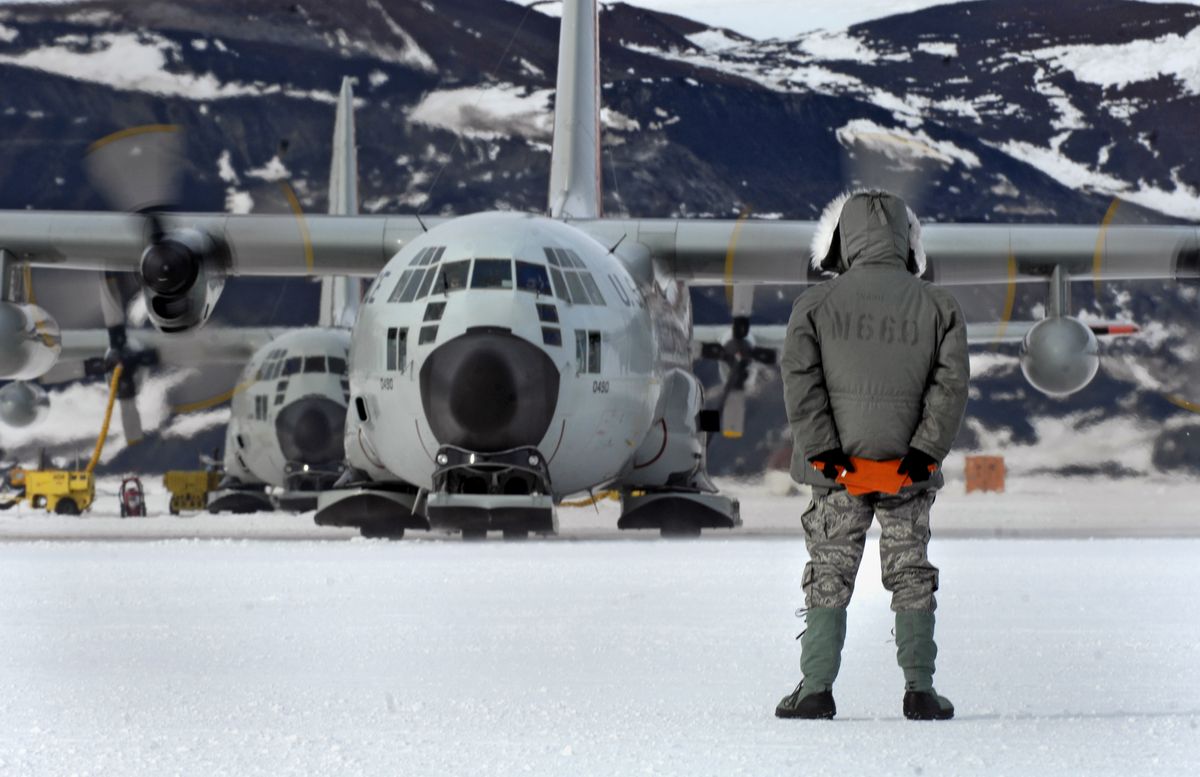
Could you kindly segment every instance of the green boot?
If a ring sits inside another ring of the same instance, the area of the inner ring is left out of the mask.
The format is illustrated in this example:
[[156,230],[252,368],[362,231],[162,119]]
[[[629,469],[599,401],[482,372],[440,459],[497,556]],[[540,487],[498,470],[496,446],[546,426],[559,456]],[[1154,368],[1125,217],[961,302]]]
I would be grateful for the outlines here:
[[937,694],[932,682],[937,651],[934,635],[935,618],[933,612],[915,611],[896,612],[895,629],[898,663],[903,671],[905,679],[905,695],[903,701],[903,709],[905,717],[912,720],[943,720],[953,718],[955,708],[948,699]]
[[801,665],[803,680],[792,693],[782,699],[776,709],[776,716],[782,718],[820,719],[834,717],[836,710],[831,689],[840,667],[840,659],[846,633],[846,608],[813,608],[807,612],[806,629],[801,639],[802,654]]

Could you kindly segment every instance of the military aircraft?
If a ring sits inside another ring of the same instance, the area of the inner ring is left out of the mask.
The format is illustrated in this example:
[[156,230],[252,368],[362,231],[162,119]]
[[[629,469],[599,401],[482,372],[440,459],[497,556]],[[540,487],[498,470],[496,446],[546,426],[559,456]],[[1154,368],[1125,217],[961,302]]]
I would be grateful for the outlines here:
[[[687,285],[805,284],[820,280],[808,263],[814,222],[603,218],[601,212],[598,10],[596,0],[567,0],[563,6],[548,205],[545,214],[490,212],[434,220],[410,216],[316,216],[306,219],[257,215],[0,212],[0,257],[5,263],[134,273],[148,300],[149,318],[163,332],[184,332],[205,324],[227,275],[375,277],[350,336],[350,406],[345,425],[346,472],[334,488],[321,494],[317,523],[360,527],[371,535],[401,536],[406,528],[457,530],[472,538],[497,529],[516,536],[556,528],[555,505],[568,495],[603,488],[621,493],[620,528],[656,528],[669,535],[738,525],[738,504],[717,492],[706,475],[704,433],[717,428],[701,410],[703,391],[691,369],[693,334]],[[1064,395],[1087,386],[1098,366],[1096,331],[1069,314],[1070,283],[1200,277],[1200,235],[1195,227],[933,224],[924,227],[928,280],[939,284],[1040,283],[1048,288],[1047,318],[1037,322],[1000,322],[975,332],[974,340],[1022,338],[1025,374],[1038,389]],[[729,339],[704,349],[737,367],[756,357],[747,315],[739,315]]]
[[[276,509],[307,510],[316,508],[316,492],[333,484],[343,472],[343,428],[349,396],[347,361],[351,330],[361,297],[361,280],[342,277],[323,277],[317,326],[299,329],[263,328],[207,328],[179,334],[127,330],[125,284],[118,275],[103,273],[99,290],[106,330],[57,330],[57,324],[39,307],[32,305],[0,305],[0,315],[27,317],[10,329],[34,334],[23,344],[61,341],[56,362],[51,348],[34,348],[22,365],[20,347],[7,351],[22,371],[4,370],[15,380],[0,390],[0,421],[14,428],[32,426],[50,412],[50,400],[42,385],[24,379],[55,367],[52,383],[105,374],[117,360],[132,368],[117,388],[126,443],[137,443],[143,434],[136,402],[138,387],[136,368],[163,365],[181,367],[245,364],[233,390],[193,406],[211,406],[229,399],[232,414],[227,428],[221,487],[208,499],[211,512],[247,512]],[[358,212],[352,82],[344,78],[337,104],[330,178],[329,213],[348,215]],[[270,485],[280,490],[274,496],[266,492]],[[112,146],[100,142],[104,154]],[[16,293],[28,297],[26,288]]]

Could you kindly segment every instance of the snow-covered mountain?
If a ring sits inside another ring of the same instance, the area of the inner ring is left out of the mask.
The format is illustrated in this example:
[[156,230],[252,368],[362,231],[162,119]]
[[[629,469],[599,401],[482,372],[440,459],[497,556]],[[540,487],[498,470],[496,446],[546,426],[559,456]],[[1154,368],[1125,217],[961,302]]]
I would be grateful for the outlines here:
[[[761,42],[682,18],[616,3],[602,9],[606,209],[611,213],[726,217],[747,211],[760,218],[812,218],[841,187],[866,177],[906,191],[924,217],[941,221],[1055,221],[1098,224],[1119,196],[1115,221],[1200,221],[1200,158],[1194,152],[1200,107],[1200,10],[1194,6],[1093,0],[1068,4],[999,0],[942,6],[828,33]],[[103,0],[81,4],[0,6],[0,132],[0,208],[102,208],[83,180],[80,158],[88,143],[117,129],[158,121],[187,127],[189,164],[181,206],[190,209],[279,209],[275,180],[288,178],[309,210],[323,210],[334,92],[342,74],[357,77],[362,203],[371,212],[463,213],[487,208],[543,209],[548,168],[558,20],[536,8],[497,0],[344,0],[336,4],[255,0]],[[1150,336],[1112,346],[1096,384],[1068,401],[1046,399],[1024,385],[1011,349],[980,354],[965,444],[990,449],[1054,440],[1067,431],[1083,444],[1061,444],[1062,461],[1045,460],[1044,469],[1129,473],[1183,464],[1200,469],[1200,431],[1180,404],[1200,403],[1195,372],[1196,290],[1168,283],[1097,289],[1077,283],[1075,307],[1099,318],[1130,317],[1148,328]],[[302,323],[316,314],[312,285],[282,283],[238,280],[227,289],[216,318],[233,323]],[[763,374],[746,439],[713,443],[713,459],[721,471],[757,470],[780,437],[783,416],[776,378]],[[43,273],[41,298],[66,326],[96,323],[98,308],[77,302],[78,292]],[[973,319],[995,318],[1003,307],[1003,289],[962,289],[961,298]],[[796,290],[762,289],[756,319],[783,321]],[[723,290],[695,291],[699,319],[712,322],[728,316]],[[1017,311],[1031,315],[1044,296],[1041,288],[1021,288]],[[1095,443],[1097,438],[1120,442],[1116,452]],[[212,431],[195,445],[212,448]]]

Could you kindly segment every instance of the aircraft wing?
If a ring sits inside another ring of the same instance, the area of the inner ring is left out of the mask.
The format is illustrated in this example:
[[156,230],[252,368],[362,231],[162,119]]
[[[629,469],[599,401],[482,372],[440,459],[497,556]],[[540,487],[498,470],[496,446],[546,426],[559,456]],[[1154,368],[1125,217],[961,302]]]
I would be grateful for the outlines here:
[[[425,230],[414,216],[329,216],[193,214],[167,214],[162,217],[164,229],[195,228],[217,239],[229,250],[229,274],[263,276],[343,275],[374,277],[395,252]],[[35,266],[90,270],[136,271],[149,238],[150,224],[144,217],[121,213],[99,212],[0,211],[0,249],[9,251],[20,261]],[[424,223],[430,227],[445,219],[428,218]]]
[[[1074,279],[1103,281],[1200,278],[1200,231],[1190,226],[1108,226],[961,224],[929,224],[922,227],[932,281],[946,285],[1046,280],[1055,265],[1063,265]],[[284,276],[323,275],[374,276],[398,249],[424,231],[415,216],[385,216],[170,214],[163,218],[166,229],[193,227],[212,235],[229,248],[231,275]],[[820,280],[809,271],[809,246],[816,223],[807,221],[668,219],[596,219],[571,222],[610,247],[624,241],[645,246],[662,271],[691,284],[802,284]],[[117,213],[90,212],[0,211],[0,247],[30,265],[97,270],[135,271],[148,238],[149,223],[141,217]],[[428,227],[445,219],[426,219]]]
[[[1045,281],[1056,265],[1063,265],[1073,279],[1105,281],[1200,278],[1200,230],[1190,226],[1106,226],[965,224],[923,224],[922,237],[929,259],[926,277],[941,285]],[[815,227],[815,221],[614,219],[573,222],[607,245],[616,245],[622,238],[646,246],[662,271],[691,284],[805,284],[822,279],[809,269],[809,247]]]
[[[216,327],[204,327],[177,334],[164,334],[152,329],[129,330],[129,346],[135,350],[152,350],[156,352],[158,365],[174,367],[192,367],[210,365],[244,365],[259,348],[288,331],[284,328]],[[85,361],[104,358],[109,347],[108,334],[104,329],[62,330],[62,351],[54,367],[38,381],[44,384],[52,385],[79,379],[85,376]]]
[[[968,323],[968,345],[991,345],[1022,342],[1029,332],[1039,321],[1020,321],[977,323]],[[787,332],[787,325],[759,325],[755,324],[751,333],[756,346],[778,351],[783,348]],[[693,329],[693,349],[698,357],[700,345],[704,343],[723,343],[732,335],[729,325],[695,325]],[[1140,330],[1138,326],[1124,322],[1090,322],[1085,322],[1097,337],[1110,337],[1136,335]]]

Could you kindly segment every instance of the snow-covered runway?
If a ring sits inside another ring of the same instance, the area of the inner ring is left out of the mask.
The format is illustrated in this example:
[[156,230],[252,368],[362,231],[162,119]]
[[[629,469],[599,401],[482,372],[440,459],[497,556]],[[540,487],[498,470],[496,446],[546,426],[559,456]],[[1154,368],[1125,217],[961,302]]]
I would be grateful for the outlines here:
[[943,724],[907,722],[900,715],[901,685],[873,540],[860,575],[833,722],[778,721],[771,711],[797,679],[802,540],[742,538],[677,542],[586,541],[558,543],[172,541],[136,543],[0,543],[0,775],[153,775],[788,774],[1185,775],[1200,765],[1200,541],[1188,539],[1032,540],[935,539],[932,556],[942,569],[938,688],[957,703],[959,719]]

